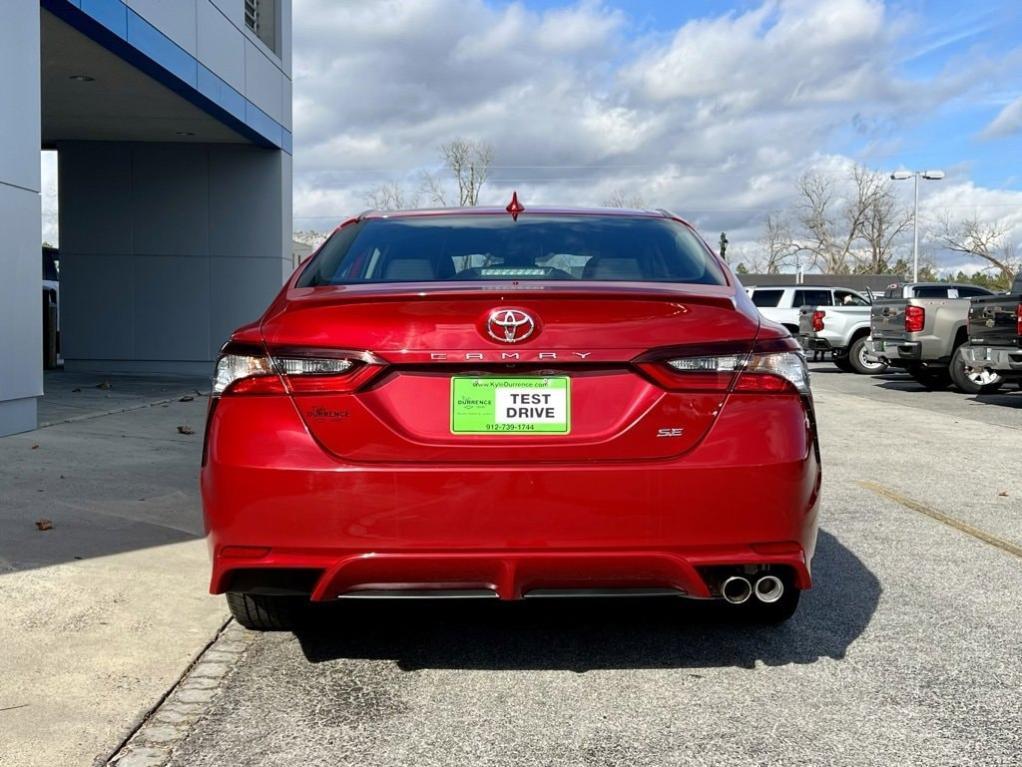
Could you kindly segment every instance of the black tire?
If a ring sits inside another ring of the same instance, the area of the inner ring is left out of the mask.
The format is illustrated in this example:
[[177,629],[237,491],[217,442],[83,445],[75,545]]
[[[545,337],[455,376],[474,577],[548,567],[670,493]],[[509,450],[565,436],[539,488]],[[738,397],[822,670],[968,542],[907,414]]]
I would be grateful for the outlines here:
[[964,346],[959,346],[955,351],[949,367],[949,372],[955,387],[964,393],[974,395],[995,393],[1004,385],[1004,379],[995,373],[989,371],[979,375],[970,375],[966,368],[962,353]]
[[834,365],[843,372],[850,373],[855,372],[849,357],[846,355],[839,356],[835,354],[833,360]]
[[850,366],[855,373],[863,375],[874,375],[882,373],[887,369],[887,365],[882,362],[870,363],[865,358],[867,350],[866,343],[868,336],[861,336],[854,340],[849,350],[848,358]]
[[248,629],[262,631],[290,631],[297,625],[308,601],[301,597],[260,595],[237,592],[227,592],[226,597],[231,614],[238,623]]
[[919,384],[928,390],[941,390],[946,389],[951,386],[952,382],[950,373],[945,369],[929,369],[920,366],[906,369],[910,376]]

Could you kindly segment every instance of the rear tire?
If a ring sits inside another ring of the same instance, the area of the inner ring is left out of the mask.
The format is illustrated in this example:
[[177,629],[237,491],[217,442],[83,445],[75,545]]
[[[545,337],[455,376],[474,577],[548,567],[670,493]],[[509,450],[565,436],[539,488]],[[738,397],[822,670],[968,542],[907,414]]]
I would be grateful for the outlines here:
[[867,349],[866,343],[868,336],[861,336],[854,340],[849,350],[848,359],[850,367],[858,374],[865,375],[872,375],[881,373],[885,371],[888,366],[882,362],[871,362],[866,359]]
[[937,369],[928,369],[920,366],[906,369],[908,373],[915,381],[926,389],[935,391],[948,388],[952,383],[951,375],[947,370]]
[[963,346],[959,346],[955,351],[949,367],[949,372],[955,386],[964,393],[976,395],[994,393],[1000,389],[1004,382],[1002,377],[991,371],[984,371],[978,374],[970,374],[966,367],[962,354]]
[[848,355],[837,356],[836,353],[833,359],[834,365],[843,372],[850,373],[855,372],[855,371]]
[[286,631],[291,630],[298,624],[308,600],[301,597],[260,595],[237,592],[227,592],[226,597],[231,614],[238,623],[247,629],[261,631]]

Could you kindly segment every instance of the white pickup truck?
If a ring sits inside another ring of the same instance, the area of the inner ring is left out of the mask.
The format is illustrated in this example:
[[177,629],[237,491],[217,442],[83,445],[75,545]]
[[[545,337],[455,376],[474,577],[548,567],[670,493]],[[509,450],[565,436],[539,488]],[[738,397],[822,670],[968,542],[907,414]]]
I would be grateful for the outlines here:
[[800,309],[798,340],[806,351],[821,352],[831,352],[834,364],[843,371],[864,374],[877,374],[887,369],[887,364],[874,356],[870,343],[870,303],[864,305],[850,304],[835,306],[805,306]]
[[811,286],[803,285],[755,286],[747,286],[745,290],[764,317],[784,325],[796,337],[799,333],[799,311],[801,307],[808,306],[824,307],[850,305],[869,307],[870,301],[855,291],[842,287]]

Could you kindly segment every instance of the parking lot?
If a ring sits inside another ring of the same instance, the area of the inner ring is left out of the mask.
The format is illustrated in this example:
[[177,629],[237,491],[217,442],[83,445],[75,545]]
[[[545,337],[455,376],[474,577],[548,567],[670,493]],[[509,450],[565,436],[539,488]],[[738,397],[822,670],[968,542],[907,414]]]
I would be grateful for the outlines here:
[[294,634],[254,634],[230,626],[123,750],[123,765],[170,763],[174,765],[376,765],[955,764],[1016,765],[1022,748],[1022,621],[1016,596],[1022,588],[1022,482],[1016,462],[1022,442],[1022,392],[1015,388],[980,401],[952,392],[926,392],[899,374],[870,378],[839,373],[822,362],[813,366],[825,465],[825,499],[814,573],[816,583],[793,620],[780,628],[751,628],[730,622],[722,606],[668,600],[498,603],[460,602],[348,604],[320,611],[311,625]]

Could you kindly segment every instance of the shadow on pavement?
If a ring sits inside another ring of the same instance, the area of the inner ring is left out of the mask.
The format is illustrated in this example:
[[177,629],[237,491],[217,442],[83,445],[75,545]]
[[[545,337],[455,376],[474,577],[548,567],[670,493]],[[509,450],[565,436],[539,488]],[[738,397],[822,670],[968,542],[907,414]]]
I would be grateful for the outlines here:
[[306,627],[296,632],[306,658],[315,664],[343,659],[384,659],[396,661],[402,670],[463,668],[497,670],[586,670],[628,668],[702,668],[732,666],[751,668],[758,659],[769,666],[813,662],[822,657],[843,658],[849,645],[864,631],[876,609],[882,589],[873,573],[832,535],[821,531],[814,566],[815,588],[805,594],[794,618],[780,627],[749,626],[730,619],[727,605],[671,599],[558,600],[510,603],[463,601],[404,601],[329,605],[315,612]]

